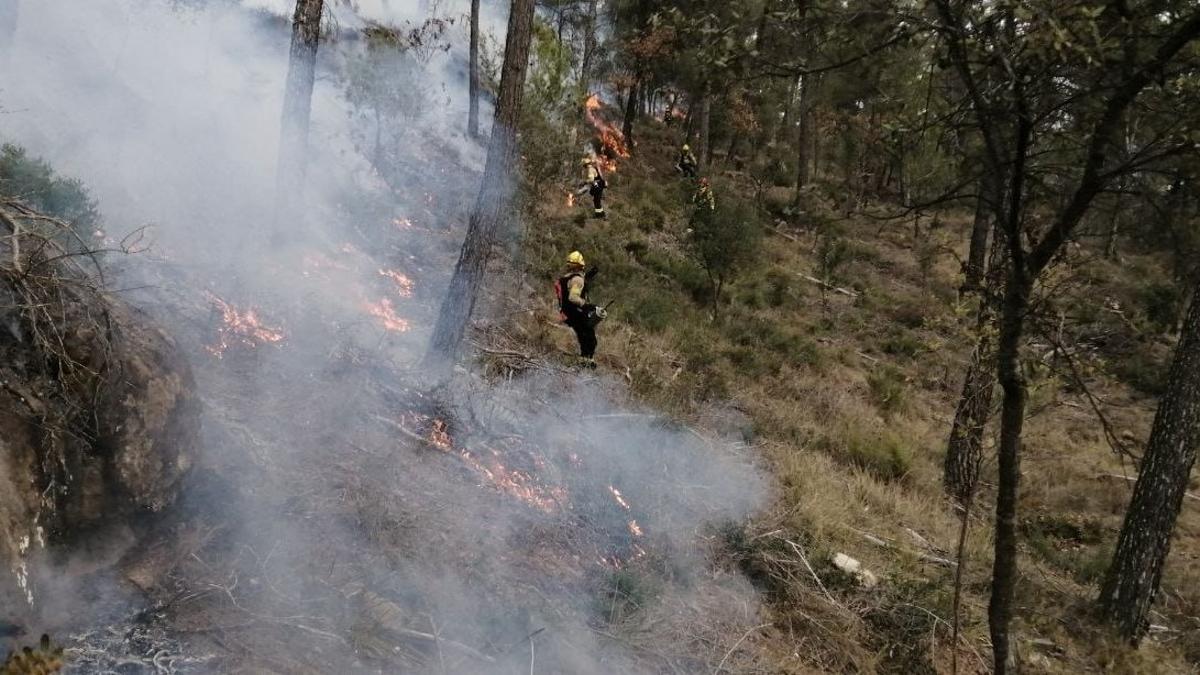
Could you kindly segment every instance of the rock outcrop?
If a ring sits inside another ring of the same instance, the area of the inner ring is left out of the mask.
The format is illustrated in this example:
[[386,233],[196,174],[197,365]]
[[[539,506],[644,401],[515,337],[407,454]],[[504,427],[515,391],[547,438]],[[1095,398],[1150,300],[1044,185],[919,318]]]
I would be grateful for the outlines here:
[[87,256],[69,228],[11,201],[0,201],[0,605],[15,591],[33,603],[27,561],[40,547],[69,544],[96,527],[123,524],[170,505],[189,467],[198,435],[199,417],[191,372],[172,339],[143,313],[103,291],[98,262]]

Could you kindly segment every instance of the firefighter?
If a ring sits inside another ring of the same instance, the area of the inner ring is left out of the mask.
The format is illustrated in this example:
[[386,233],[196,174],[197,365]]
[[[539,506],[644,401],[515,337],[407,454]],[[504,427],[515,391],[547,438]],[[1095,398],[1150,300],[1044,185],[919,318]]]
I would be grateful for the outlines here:
[[586,189],[593,199],[593,218],[601,219],[606,218],[606,212],[603,205],[603,195],[607,184],[596,158],[588,156],[582,160],[584,166],[585,184]]
[[555,290],[559,303],[560,319],[575,332],[580,348],[580,353],[583,367],[593,369],[597,366],[594,358],[597,342],[595,326],[606,317],[605,309],[590,303],[588,299],[587,283],[596,272],[595,268],[587,272],[584,256],[578,251],[572,251],[567,258],[567,266],[565,274],[558,279]]
[[692,197],[692,203],[698,208],[706,208],[713,211],[717,209],[714,195],[708,178],[699,178],[698,186]]
[[680,150],[679,157],[676,167],[685,177],[696,179],[697,171],[697,160],[689,145],[684,144]]

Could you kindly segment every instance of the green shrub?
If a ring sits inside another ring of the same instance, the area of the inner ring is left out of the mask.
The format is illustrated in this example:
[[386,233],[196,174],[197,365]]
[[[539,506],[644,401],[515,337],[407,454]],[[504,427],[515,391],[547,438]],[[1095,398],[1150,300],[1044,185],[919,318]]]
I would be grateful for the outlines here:
[[93,233],[100,225],[100,215],[97,204],[81,181],[71,178],[65,178],[57,174],[46,161],[28,155],[25,149],[11,144],[4,144],[0,149],[0,194],[18,198],[38,210],[61,219],[71,225],[78,235],[86,241],[91,239]]
[[889,365],[885,365],[869,373],[867,380],[872,402],[884,415],[888,417],[902,410],[906,405],[905,388],[905,377],[898,369]]
[[843,425],[832,434],[828,434],[819,440],[817,446],[838,461],[866,470],[882,480],[891,481],[902,479],[910,471],[913,451],[900,436],[889,431],[868,432],[852,425]]
[[1161,334],[1173,331],[1181,316],[1185,299],[1178,284],[1168,282],[1154,281],[1137,289],[1137,303],[1151,329]]
[[1111,361],[1110,370],[1117,377],[1141,393],[1156,397],[1164,394],[1169,368],[1169,363],[1149,349],[1135,349],[1126,354],[1123,354]]
[[692,232],[689,238],[689,248],[694,258],[707,276],[711,301],[714,311],[718,308],[724,286],[736,276],[758,253],[762,236],[762,229],[757,212],[751,204],[721,194],[717,199],[718,208],[714,210],[703,207],[695,208],[691,222]]
[[881,346],[884,353],[894,356],[909,358],[913,358],[924,350],[924,345],[920,339],[907,330],[897,330],[887,337]]
[[632,297],[628,311],[622,313],[628,322],[637,327],[642,328],[653,333],[659,333],[679,320],[679,301],[664,294],[654,292],[644,295],[639,295]]

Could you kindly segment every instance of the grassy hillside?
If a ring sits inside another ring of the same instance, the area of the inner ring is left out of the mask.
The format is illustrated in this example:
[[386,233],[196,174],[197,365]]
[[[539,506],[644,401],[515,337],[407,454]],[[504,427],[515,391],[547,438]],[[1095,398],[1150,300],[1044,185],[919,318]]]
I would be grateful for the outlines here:
[[[965,254],[971,213],[947,211],[919,220],[844,215],[835,210],[837,186],[819,177],[797,214],[786,208],[792,193],[787,187],[759,186],[717,161],[713,176],[719,200],[755,199],[765,237],[759,255],[734,279],[714,313],[707,277],[688,252],[689,189],[673,170],[673,131],[659,127],[641,130],[638,151],[610,177],[608,221],[591,220],[584,205],[570,208],[563,193],[544,190],[526,240],[524,295],[492,345],[503,350],[560,354],[563,366],[574,364],[575,343],[570,331],[555,324],[551,285],[567,252],[576,248],[602,269],[591,290],[595,302],[616,301],[600,331],[601,367],[623,378],[642,400],[695,425],[737,434],[758,446],[778,485],[773,508],[749,527],[726,532],[728,560],[743,567],[768,595],[771,625],[744,643],[776,663],[780,672],[833,671],[949,672],[955,550],[960,520],[941,488],[941,459],[974,335],[973,304],[958,299],[960,261]],[[1036,336],[1028,349],[1031,396],[1021,497],[1022,571],[1017,602],[1019,658],[1034,672],[1191,672],[1200,658],[1200,579],[1200,509],[1189,499],[1181,520],[1153,637],[1136,652],[1121,645],[1089,616],[1128,499],[1135,468],[1112,451],[1092,406],[1095,400],[1115,435],[1136,448],[1147,436],[1179,300],[1144,281],[1159,262],[1139,254],[1108,261],[1086,243],[1075,248],[1050,283],[1060,285],[1058,314],[1078,349],[1067,358]],[[986,608],[991,561],[992,477],[991,438],[982,493],[975,506],[966,547],[959,669],[988,671]],[[830,563],[838,552],[852,556],[881,579],[868,589]],[[826,291],[811,277],[827,277],[840,291]],[[1087,393],[1074,384],[1074,370],[1087,382]]]

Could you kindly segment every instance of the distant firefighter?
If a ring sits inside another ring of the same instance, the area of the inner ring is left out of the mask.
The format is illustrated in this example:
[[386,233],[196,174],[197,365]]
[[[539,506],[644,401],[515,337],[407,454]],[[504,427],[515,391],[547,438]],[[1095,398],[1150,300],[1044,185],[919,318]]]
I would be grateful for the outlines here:
[[688,178],[695,178],[697,175],[697,169],[698,165],[697,160],[689,145],[684,144],[681,149],[679,154],[679,158],[677,162],[676,169]]

